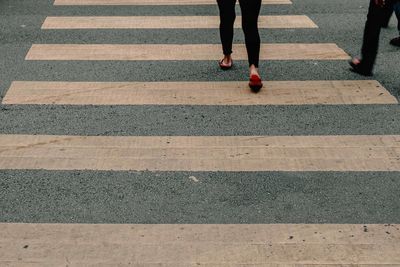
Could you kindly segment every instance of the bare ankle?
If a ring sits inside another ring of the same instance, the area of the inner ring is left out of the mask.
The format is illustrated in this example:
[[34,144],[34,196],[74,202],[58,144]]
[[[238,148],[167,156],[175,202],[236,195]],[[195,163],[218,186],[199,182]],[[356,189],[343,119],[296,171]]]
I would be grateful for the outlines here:
[[259,75],[259,73],[258,69],[255,65],[251,65],[249,69],[250,69],[250,74],[254,74]]
[[225,64],[230,64],[232,60],[232,59],[231,55],[225,55],[223,61]]

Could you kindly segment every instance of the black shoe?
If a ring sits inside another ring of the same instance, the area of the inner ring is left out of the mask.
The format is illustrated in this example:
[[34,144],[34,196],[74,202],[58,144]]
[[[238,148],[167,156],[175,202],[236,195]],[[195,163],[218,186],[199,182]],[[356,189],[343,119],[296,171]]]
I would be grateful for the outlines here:
[[350,71],[351,71],[358,74],[365,76],[373,76],[372,70],[364,68],[362,65],[362,62],[361,62],[358,64],[356,64],[351,60],[349,63],[351,67]]
[[399,37],[395,38],[390,41],[390,44],[394,46],[400,47],[400,35]]

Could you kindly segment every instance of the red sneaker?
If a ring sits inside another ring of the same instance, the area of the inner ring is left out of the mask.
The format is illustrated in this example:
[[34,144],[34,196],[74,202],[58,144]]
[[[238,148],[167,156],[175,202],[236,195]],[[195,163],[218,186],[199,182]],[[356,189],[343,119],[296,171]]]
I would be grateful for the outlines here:
[[252,74],[250,78],[249,85],[249,86],[253,92],[258,93],[261,89],[263,86],[262,80],[261,79],[259,75],[253,74]]

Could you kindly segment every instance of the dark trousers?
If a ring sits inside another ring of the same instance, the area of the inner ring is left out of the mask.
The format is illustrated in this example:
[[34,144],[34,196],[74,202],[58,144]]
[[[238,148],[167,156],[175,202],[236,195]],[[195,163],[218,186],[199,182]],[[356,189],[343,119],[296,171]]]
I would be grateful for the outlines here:
[[[398,30],[400,34],[400,3],[398,0],[398,2],[394,4],[394,11],[396,15],[398,23]],[[389,10],[387,14],[387,16],[385,20],[384,25],[388,25],[391,18],[393,14],[393,10]]]
[[[262,0],[239,0],[242,16],[242,27],[244,32],[249,64],[250,66],[254,64],[257,68],[259,64],[260,44],[260,38],[258,28],[258,19],[261,7]],[[224,55],[230,55],[232,52],[232,46],[234,30],[234,23],[236,16],[235,10],[236,0],[217,0],[220,13],[220,34]]]
[[365,27],[364,34],[362,49],[362,68],[368,71],[372,71],[377,56],[379,44],[379,38],[382,26],[384,26],[388,15],[393,11],[393,7],[394,1],[388,1],[384,7],[380,7],[375,4],[374,0],[370,0],[370,4],[366,23]]
[[400,1],[397,1],[394,5],[394,9],[398,22],[398,30],[400,34]]

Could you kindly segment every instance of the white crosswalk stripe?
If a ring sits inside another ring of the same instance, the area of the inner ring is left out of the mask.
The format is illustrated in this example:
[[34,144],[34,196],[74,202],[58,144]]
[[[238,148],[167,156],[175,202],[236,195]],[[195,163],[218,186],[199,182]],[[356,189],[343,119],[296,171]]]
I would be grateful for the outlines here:
[[101,266],[210,266],[258,266],[278,267],[339,266],[395,266],[400,260],[400,247],[398,243],[400,236],[399,225],[291,225],[287,224],[277,225],[120,225],[10,224],[0,224],[3,234],[0,243],[3,248],[0,263],[15,265],[40,266],[47,265],[60,266],[66,264],[76,266],[96,265]]
[[[105,5],[117,6],[120,5],[174,5],[178,6],[183,5],[215,5],[216,1],[214,0],[55,0],[54,4],[57,5],[100,5],[98,6]],[[263,0],[263,4],[274,4],[272,5],[281,4],[289,4],[293,3],[289,0]]]
[[[70,16],[68,17],[47,17],[42,26],[42,29],[211,29],[219,27],[219,17],[215,16],[119,16],[110,16],[82,17]],[[259,28],[281,29],[306,28],[319,28],[309,17],[300,15],[294,16],[289,15],[283,16],[278,16],[260,16],[258,24]],[[235,23],[235,28],[241,28],[241,16],[237,16]]]
[[252,94],[247,88],[246,82],[116,82],[45,82],[21,81],[13,83],[3,101],[4,104],[43,104],[90,105],[310,105],[314,104],[335,105],[364,104],[398,104],[398,100],[376,81],[355,81],[269,81],[265,83],[266,89],[257,94]]
[[50,136],[0,135],[0,169],[36,169],[59,170],[97,170],[170,171],[322,171],[400,171],[400,136],[283,136],[279,137],[263,136],[251,136],[231,137],[227,136],[211,137],[195,137],[191,136],[181,137],[111,137],[77,136]]
[[[151,60],[155,61],[164,60],[215,60],[221,56],[221,49],[220,45],[214,44],[187,44],[183,45],[167,44],[126,44],[122,45],[108,44],[33,44],[26,57],[26,60],[119,60],[146,61]],[[302,43],[296,44],[275,43],[271,44],[261,44],[260,60],[346,60],[350,59],[349,55],[336,45],[331,43],[317,44],[306,44]],[[236,60],[247,60],[247,54],[245,45],[241,44],[237,44],[233,46],[234,55]]]

